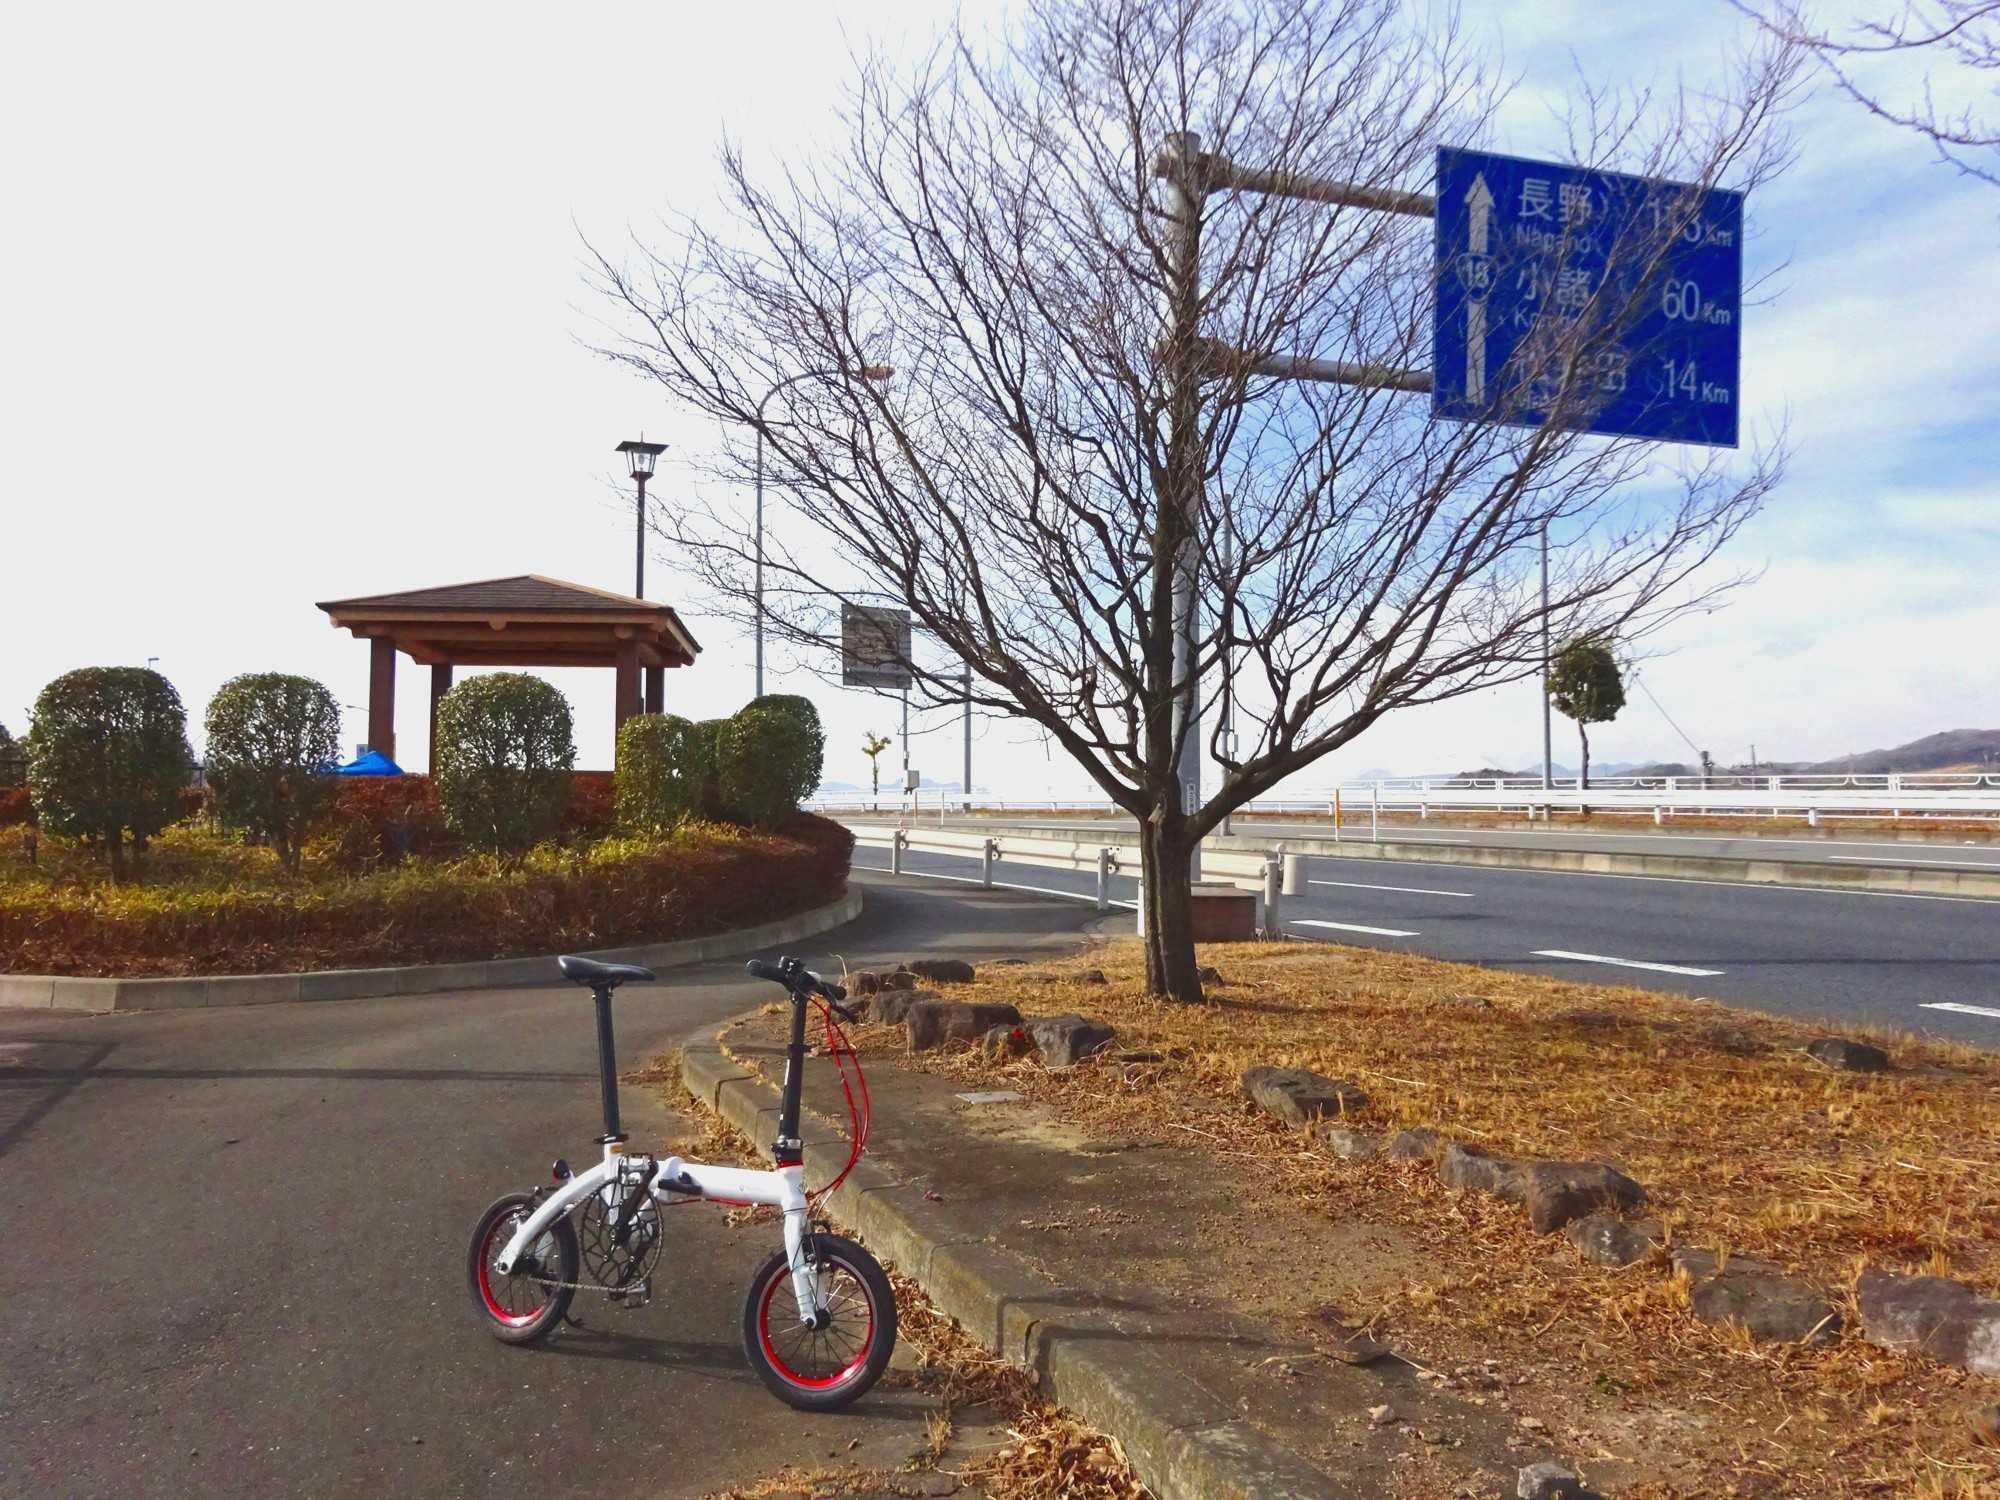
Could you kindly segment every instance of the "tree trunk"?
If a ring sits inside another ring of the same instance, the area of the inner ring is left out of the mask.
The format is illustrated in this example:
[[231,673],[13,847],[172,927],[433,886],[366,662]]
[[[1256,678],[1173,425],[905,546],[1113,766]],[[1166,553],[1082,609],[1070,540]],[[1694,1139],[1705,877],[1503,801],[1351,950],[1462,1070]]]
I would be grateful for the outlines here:
[[112,880],[114,884],[124,884],[127,874],[127,866],[122,829],[112,831],[108,838],[107,845]]
[[1189,883],[1193,844],[1180,820],[1164,821],[1155,819],[1142,825],[1142,868],[1146,908],[1147,992],[1188,1003],[1203,999],[1194,949]]
[[1578,723],[1582,759],[1579,786],[1583,791],[1589,788],[1589,760],[1590,756],[1587,729],[1580,719]]

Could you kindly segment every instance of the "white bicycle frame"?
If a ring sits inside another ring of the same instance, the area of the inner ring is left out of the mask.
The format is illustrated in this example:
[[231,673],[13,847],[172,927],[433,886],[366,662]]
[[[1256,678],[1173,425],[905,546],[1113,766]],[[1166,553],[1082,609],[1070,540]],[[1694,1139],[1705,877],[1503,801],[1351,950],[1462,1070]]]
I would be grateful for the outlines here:
[[801,1251],[809,1220],[801,1165],[782,1166],[770,1172],[698,1164],[671,1157],[661,1160],[643,1185],[625,1181],[631,1170],[623,1141],[605,1142],[603,1158],[597,1166],[571,1177],[545,1199],[512,1236],[494,1265],[501,1274],[510,1274],[527,1247],[561,1219],[582,1207],[596,1193],[610,1209],[622,1201],[623,1191],[645,1190],[657,1201],[671,1203],[692,1195],[671,1190],[664,1183],[687,1183],[698,1189],[701,1197],[718,1203],[777,1206],[783,1213],[783,1242],[801,1322],[809,1324],[825,1313],[817,1274]]

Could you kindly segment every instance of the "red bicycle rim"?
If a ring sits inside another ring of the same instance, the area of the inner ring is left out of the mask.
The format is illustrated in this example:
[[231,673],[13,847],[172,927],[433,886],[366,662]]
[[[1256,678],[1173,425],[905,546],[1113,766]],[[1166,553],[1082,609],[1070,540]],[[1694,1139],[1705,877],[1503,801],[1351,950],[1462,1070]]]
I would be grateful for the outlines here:
[[531,1322],[547,1305],[546,1298],[526,1313],[511,1313],[496,1299],[491,1280],[493,1257],[512,1235],[517,1219],[510,1217],[497,1220],[482,1245],[478,1270],[478,1287],[487,1312],[497,1321],[512,1327],[521,1327]]
[[860,1290],[868,1319],[858,1350],[846,1365],[830,1376],[814,1377],[793,1370],[776,1348],[771,1333],[771,1306],[780,1286],[789,1290],[791,1276],[782,1269],[769,1280],[759,1308],[759,1334],[765,1356],[772,1366],[787,1382],[804,1389],[823,1390],[837,1386],[856,1375],[865,1364],[872,1346],[875,1329],[875,1311],[866,1283],[849,1268],[844,1268]]

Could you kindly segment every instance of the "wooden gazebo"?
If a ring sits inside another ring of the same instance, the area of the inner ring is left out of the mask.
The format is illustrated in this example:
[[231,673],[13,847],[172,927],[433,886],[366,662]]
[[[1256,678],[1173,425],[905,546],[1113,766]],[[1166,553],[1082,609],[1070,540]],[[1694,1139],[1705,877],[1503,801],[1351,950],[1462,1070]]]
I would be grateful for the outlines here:
[[395,669],[399,651],[431,669],[431,729],[433,751],[437,705],[451,685],[454,667],[614,667],[617,726],[634,713],[664,711],[664,670],[691,665],[701,648],[670,606],[537,575],[518,576],[319,603],[334,625],[370,642],[369,745],[395,760]]

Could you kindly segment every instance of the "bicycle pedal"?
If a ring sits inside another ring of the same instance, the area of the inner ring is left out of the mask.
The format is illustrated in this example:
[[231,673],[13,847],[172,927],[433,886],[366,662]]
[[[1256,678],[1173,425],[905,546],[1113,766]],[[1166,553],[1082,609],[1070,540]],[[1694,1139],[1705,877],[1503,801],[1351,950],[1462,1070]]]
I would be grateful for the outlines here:
[[649,1305],[652,1298],[650,1277],[637,1284],[614,1293],[610,1299],[614,1305],[627,1310],[635,1310]]

